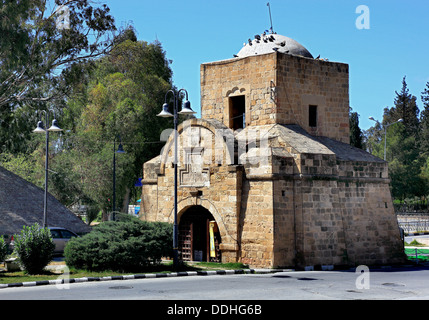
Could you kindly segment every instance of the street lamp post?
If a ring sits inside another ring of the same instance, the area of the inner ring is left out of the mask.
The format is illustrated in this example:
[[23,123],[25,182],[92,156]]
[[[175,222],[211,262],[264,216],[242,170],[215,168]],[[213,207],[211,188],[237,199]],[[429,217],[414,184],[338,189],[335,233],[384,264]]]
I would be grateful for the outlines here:
[[[45,229],[47,226],[47,209],[48,179],[48,171],[49,143],[49,132],[59,132],[63,131],[58,125],[54,114],[54,119],[53,119],[51,127],[47,129],[45,129],[42,121],[39,121],[35,130],[32,131],[35,133],[44,133],[46,137],[46,145],[45,166],[45,179],[44,202],[43,226]],[[42,111],[45,115],[45,119],[47,125],[49,122],[49,116],[47,111],[43,110]]]
[[[387,128],[392,125],[401,122],[403,122],[403,119],[400,119],[396,121],[396,122],[385,125],[384,126],[384,133],[385,137],[384,146],[384,159],[386,162],[386,158],[387,138]],[[374,121],[378,123],[379,123],[379,121],[374,119],[371,115],[368,119]]]
[[[191,109],[190,103],[188,100],[188,92],[184,89],[180,89],[177,93],[171,89],[166,93],[162,111],[157,115],[160,117],[174,117],[174,159],[173,163],[174,167],[174,214],[173,237],[173,264],[176,269],[179,265],[178,244],[178,240],[177,205],[178,199],[177,195],[178,179],[177,169],[178,147],[178,135],[177,131],[178,121],[178,114],[183,114],[187,115],[196,113]],[[186,99],[180,112],[178,112],[178,99],[182,91],[186,93]],[[174,112],[175,113],[171,114],[168,109],[167,97],[169,93],[173,93],[173,108]]]
[[125,152],[122,145],[121,140],[120,141],[118,148],[118,150],[116,150],[116,136],[114,140],[113,155],[113,205],[112,220],[115,221],[116,215],[116,156],[115,158],[116,153],[120,154]]

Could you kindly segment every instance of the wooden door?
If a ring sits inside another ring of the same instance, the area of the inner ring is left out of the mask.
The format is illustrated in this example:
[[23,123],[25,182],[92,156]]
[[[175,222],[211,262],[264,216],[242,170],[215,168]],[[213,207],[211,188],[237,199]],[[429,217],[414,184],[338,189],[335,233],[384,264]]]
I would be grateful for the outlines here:
[[193,259],[193,223],[190,221],[183,221],[179,226],[179,253],[180,251],[182,261],[192,261]]

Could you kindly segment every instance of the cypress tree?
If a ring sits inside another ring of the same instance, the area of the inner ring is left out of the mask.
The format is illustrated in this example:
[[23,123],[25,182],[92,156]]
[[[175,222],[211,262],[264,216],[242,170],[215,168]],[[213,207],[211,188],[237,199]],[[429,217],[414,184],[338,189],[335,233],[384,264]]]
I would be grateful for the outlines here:
[[420,125],[420,149],[422,154],[426,154],[429,153],[429,82],[427,82],[426,87],[422,93],[421,98],[421,99],[423,103],[423,111],[421,112]]
[[353,112],[351,107],[349,113],[350,134],[350,145],[351,145],[358,148],[363,149],[363,134],[359,126],[359,115],[357,112]]
[[394,118],[394,122],[401,118],[403,119],[403,123],[405,128],[404,138],[411,136],[417,137],[419,129],[419,110],[416,103],[416,97],[410,94],[407,85],[406,80],[405,75],[402,81],[402,88],[400,92],[395,91],[396,93],[396,97],[394,101],[395,106],[392,111],[392,115]]

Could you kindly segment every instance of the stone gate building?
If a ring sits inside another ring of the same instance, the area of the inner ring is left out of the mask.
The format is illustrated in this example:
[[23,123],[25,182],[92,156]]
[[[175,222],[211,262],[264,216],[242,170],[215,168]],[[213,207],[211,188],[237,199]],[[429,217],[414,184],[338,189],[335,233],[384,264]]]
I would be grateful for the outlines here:
[[[390,194],[387,162],[349,145],[349,65],[316,59],[301,45],[292,39],[276,34],[262,34],[244,45],[235,58],[201,65],[201,119],[191,119],[181,124],[178,129],[179,160],[178,199],[179,234],[179,250],[184,260],[209,260],[227,262],[242,262],[255,267],[293,267],[398,263],[403,261],[403,248]],[[141,220],[173,222],[174,135],[172,133],[159,156],[144,164]]]

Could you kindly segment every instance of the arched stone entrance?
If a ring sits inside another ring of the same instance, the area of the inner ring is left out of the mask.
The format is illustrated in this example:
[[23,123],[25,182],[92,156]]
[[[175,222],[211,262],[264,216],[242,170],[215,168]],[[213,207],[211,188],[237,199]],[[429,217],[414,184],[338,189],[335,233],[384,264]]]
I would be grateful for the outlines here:
[[221,253],[219,249],[221,238],[218,226],[212,214],[204,206],[195,205],[190,207],[180,216],[179,227],[179,253],[183,261],[200,261],[221,262]]

